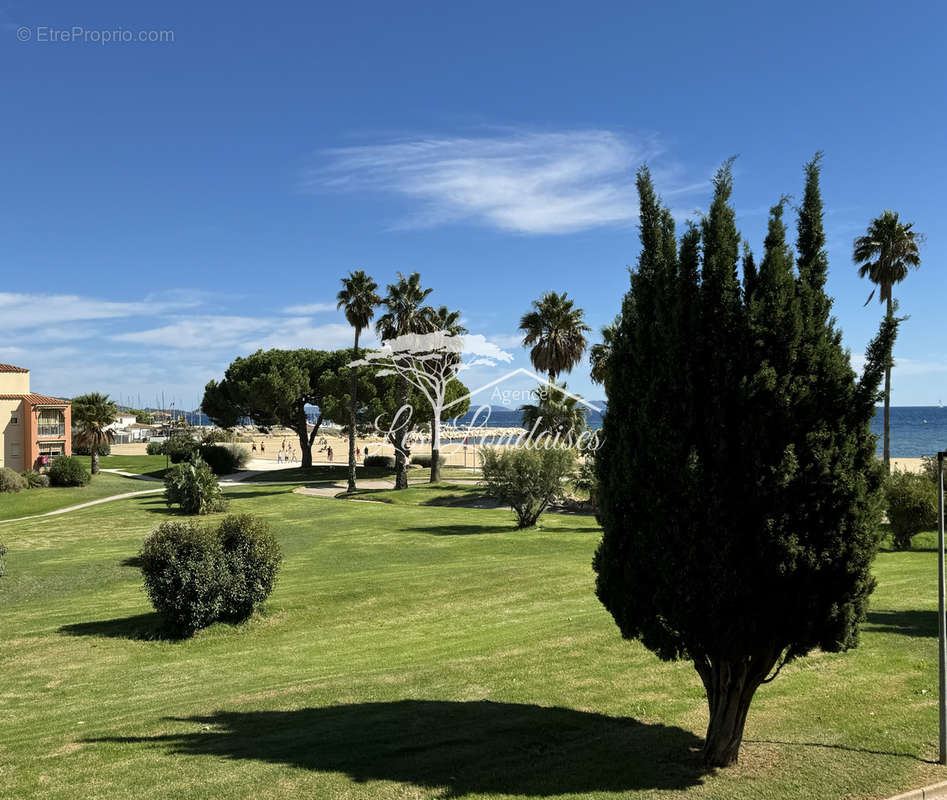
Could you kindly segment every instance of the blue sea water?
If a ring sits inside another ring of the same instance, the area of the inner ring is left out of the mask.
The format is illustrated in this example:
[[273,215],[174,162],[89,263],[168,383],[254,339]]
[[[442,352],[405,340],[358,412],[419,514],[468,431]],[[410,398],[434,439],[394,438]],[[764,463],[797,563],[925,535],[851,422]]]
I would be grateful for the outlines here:
[[[938,451],[947,449],[947,408],[936,406],[893,406],[890,411],[891,456],[904,458],[932,455]],[[515,427],[521,425],[521,413],[515,408],[493,406],[486,427]],[[872,430],[878,438],[877,453],[882,454],[882,410],[879,406],[872,424]],[[589,426],[594,429],[601,427],[602,421],[600,414],[587,411]],[[460,425],[469,424],[474,413],[470,412],[459,420]],[[599,402],[593,404],[604,407],[604,403]]]

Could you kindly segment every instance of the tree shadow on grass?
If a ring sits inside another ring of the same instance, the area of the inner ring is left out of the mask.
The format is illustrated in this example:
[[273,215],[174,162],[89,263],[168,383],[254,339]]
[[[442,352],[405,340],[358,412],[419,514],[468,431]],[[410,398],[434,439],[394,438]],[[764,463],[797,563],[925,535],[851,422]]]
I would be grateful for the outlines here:
[[401,529],[407,532],[427,534],[437,536],[460,536],[511,533],[516,532],[515,524],[512,520],[509,524],[503,525],[465,525],[451,524],[408,527]]
[[82,636],[129,639],[134,640],[173,640],[182,638],[169,632],[166,628],[160,616],[153,612],[108,620],[101,620],[63,625],[57,630],[61,633],[72,636]]
[[703,740],[680,728],[575,710],[506,703],[404,700],[284,711],[227,712],[175,720],[193,725],[196,731],[150,737],[111,737],[88,740],[94,742],[153,744],[165,747],[173,754],[204,755],[278,763],[315,771],[343,773],[355,781],[386,780],[445,790],[454,797],[471,793],[541,796],[648,789],[684,790],[700,783],[703,772],[699,751]]
[[866,621],[862,628],[863,631],[873,633],[895,633],[915,637],[937,637],[938,630],[937,612],[932,610],[907,610],[901,611],[879,610],[868,612]]
[[288,494],[293,492],[294,485],[288,485],[272,484],[270,488],[254,490],[248,489],[238,490],[234,490],[227,486],[222,486],[224,499],[245,499],[259,497],[273,497],[280,494]]

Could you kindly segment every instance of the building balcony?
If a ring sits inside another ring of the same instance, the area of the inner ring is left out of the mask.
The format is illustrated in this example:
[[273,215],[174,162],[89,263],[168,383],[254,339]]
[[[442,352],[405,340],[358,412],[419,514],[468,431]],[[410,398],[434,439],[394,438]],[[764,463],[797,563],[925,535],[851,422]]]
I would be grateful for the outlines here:
[[65,424],[61,425],[41,425],[37,426],[37,438],[65,438]]

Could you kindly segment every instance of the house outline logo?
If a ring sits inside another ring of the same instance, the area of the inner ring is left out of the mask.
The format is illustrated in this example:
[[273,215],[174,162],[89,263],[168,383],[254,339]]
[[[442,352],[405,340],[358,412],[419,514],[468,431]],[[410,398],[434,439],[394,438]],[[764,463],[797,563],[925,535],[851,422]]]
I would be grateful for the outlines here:
[[539,384],[556,390],[581,404],[592,411],[601,414],[602,409],[586,400],[582,397],[552,383],[548,380],[525,368],[520,367],[510,371],[496,379],[487,383],[444,405],[443,412],[455,405],[473,397],[482,392],[493,388],[507,380],[518,375],[524,375],[530,377]]

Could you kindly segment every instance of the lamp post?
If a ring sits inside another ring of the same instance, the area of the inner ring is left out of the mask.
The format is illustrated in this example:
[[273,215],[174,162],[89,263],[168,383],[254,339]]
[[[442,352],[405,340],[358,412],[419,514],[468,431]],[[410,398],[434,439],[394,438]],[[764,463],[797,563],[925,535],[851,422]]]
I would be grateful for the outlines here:
[[947,616],[945,616],[945,547],[944,488],[943,473],[944,461],[947,451],[938,451],[937,456],[938,527],[938,642],[939,664],[939,763],[947,765]]

